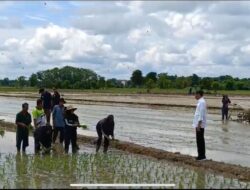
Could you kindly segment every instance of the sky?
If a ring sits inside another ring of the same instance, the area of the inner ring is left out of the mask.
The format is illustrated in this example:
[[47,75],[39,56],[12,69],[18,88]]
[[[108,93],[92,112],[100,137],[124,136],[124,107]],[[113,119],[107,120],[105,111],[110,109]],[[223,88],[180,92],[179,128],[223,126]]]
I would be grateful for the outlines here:
[[224,75],[230,75],[241,78],[250,78],[250,1],[150,1],[145,1],[0,1],[0,78],[6,77],[13,79],[22,75],[28,77],[33,73],[39,71],[67,65],[77,67],[92,69],[98,74],[107,78],[129,79],[133,70],[140,69],[144,75],[151,71],[159,73],[165,72],[171,75],[189,76],[195,73],[202,77],[208,76],[212,77]]

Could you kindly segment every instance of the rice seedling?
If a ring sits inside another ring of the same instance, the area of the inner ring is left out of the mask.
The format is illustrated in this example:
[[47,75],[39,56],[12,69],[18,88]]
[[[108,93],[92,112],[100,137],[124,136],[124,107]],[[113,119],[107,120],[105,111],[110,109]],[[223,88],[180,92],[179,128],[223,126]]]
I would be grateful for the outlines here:
[[122,183],[175,183],[177,188],[193,188],[202,187],[207,188],[216,187],[220,188],[233,187],[240,187],[245,188],[249,187],[249,184],[240,182],[237,180],[233,180],[212,174],[202,172],[200,173],[194,170],[172,164],[168,162],[155,160],[154,159],[121,153],[110,152],[108,155],[100,154],[95,154],[85,153],[73,155],[59,155],[55,154],[47,155],[27,155],[24,157],[17,157],[13,154],[5,155],[0,155],[0,188],[28,188],[65,188],[71,183]]

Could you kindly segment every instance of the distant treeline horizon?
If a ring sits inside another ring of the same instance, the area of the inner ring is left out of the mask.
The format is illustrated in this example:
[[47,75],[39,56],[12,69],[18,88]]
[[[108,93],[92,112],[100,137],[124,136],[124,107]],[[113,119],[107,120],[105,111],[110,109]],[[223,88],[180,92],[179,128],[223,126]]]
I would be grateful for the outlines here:
[[145,75],[144,76],[141,70],[136,70],[132,72],[129,80],[124,80],[113,78],[107,79],[97,74],[93,70],[81,68],[66,66],[62,68],[55,68],[37,72],[38,73],[32,73],[30,77],[20,76],[13,80],[7,78],[0,79],[0,86],[7,87],[17,87],[21,88],[26,87],[43,87],[47,88],[76,89],[93,89],[116,88],[142,88],[153,89],[151,88],[168,89],[173,88],[178,89],[191,88],[191,87],[215,91],[220,90],[250,90],[250,78],[243,78],[233,77],[229,75],[220,76],[216,77],[201,77],[196,74],[189,76],[183,77],[185,76],[170,75],[167,73],[162,73],[150,72]]

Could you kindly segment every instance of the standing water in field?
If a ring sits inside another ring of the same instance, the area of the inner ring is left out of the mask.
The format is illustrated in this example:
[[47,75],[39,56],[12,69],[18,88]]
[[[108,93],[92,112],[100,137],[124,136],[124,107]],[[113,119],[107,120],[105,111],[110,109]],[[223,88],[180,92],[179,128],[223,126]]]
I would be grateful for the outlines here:
[[[96,122],[110,114],[114,114],[115,120],[115,137],[118,139],[128,141],[145,146],[157,148],[173,152],[181,152],[179,153],[195,156],[197,155],[196,148],[195,133],[192,127],[192,122],[194,110],[192,109],[171,108],[163,110],[146,108],[136,108],[125,106],[85,105],[80,104],[72,104],[78,108],[77,113],[81,123],[89,126],[88,130],[84,130],[78,129],[78,133],[81,134],[96,136],[95,128]],[[229,122],[226,124],[222,124],[221,120],[220,110],[217,114],[208,114],[208,125],[205,134],[207,158],[228,163],[238,164],[250,167],[250,127],[236,122]],[[31,101],[15,98],[10,98],[0,97],[1,104],[0,115],[0,119],[3,119],[14,122],[16,113],[20,110],[21,102],[26,101],[30,104],[30,112],[35,105],[35,101]]]
[[83,145],[81,154],[67,155],[54,153],[50,155],[34,155],[31,150],[34,148],[32,143],[27,150],[27,154],[16,154],[10,153],[14,148],[8,147],[15,133],[11,132],[7,132],[3,139],[0,138],[1,149],[0,158],[0,189],[5,188],[53,188],[70,188],[70,184],[82,183],[87,184],[102,184],[106,183],[113,184],[121,183],[132,184],[140,184],[144,183],[153,184],[175,184],[175,188],[183,188],[188,189],[197,188],[201,189],[206,188],[250,188],[250,182],[244,182],[231,178],[226,178],[222,176],[194,169],[165,161],[159,161],[156,159],[127,153],[120,151],[112,150],[107,154],[94,154],[94,146],[87,147],[87,145]]

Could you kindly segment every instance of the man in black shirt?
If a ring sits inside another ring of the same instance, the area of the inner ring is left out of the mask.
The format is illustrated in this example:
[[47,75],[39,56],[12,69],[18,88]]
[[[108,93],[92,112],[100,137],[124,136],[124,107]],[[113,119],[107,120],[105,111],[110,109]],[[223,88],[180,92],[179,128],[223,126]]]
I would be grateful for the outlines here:
[[53,88],[54,94],[53,92],[52,99],[52,111],[55,105],[59,105],[60,99],[60,95],[56,88]]
[[228,119],[228,115],[229,105],[231,102],[227,95],[223,95],[222,102],[222,118],[223,122],[225,117],[227,121]]
[[22,111],[17,114],[16,117],[16,123],[17,127],[16,136],[16,142],[17,152],[20,152],[21,144],[22,142],[22,151],[25,152],[27,146],[29,146],[29,141],[28,137],[29,135],[29,127],[32,121],[30,113],[28,113],[28,103],[24,103],[23,105],[22,103]]
[[96,129],[98,136],[96,150],[96,152],[98,152],[100,148],[102,140],[102,136],[104,136],[104,153],[107,153],[108,148],[109,144],[109,136],[112,136],[112,140],[114,140],[114,117],[113,115],[109,115],[109,116],[99,121],[96,126]]
[[39,90],[39,92],[41,95],[41,99],[43,103],[43,108],[46,116],[47,122],[48,123],[50,123],[51,112],[52,104],[52,98],[51,93],[42,88],[42,89]]

